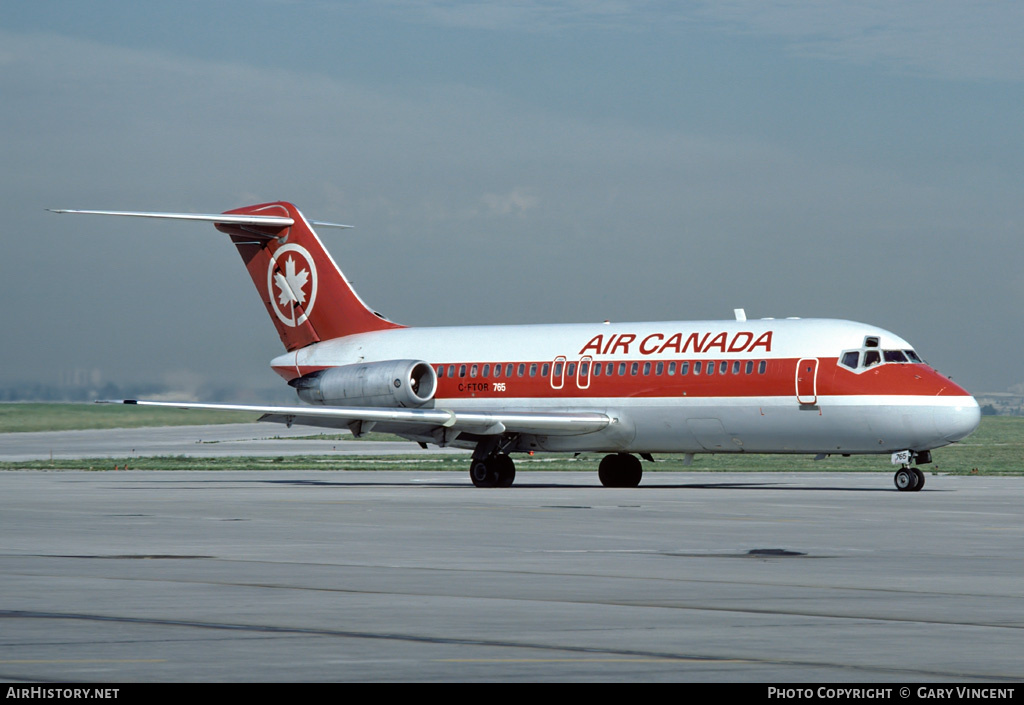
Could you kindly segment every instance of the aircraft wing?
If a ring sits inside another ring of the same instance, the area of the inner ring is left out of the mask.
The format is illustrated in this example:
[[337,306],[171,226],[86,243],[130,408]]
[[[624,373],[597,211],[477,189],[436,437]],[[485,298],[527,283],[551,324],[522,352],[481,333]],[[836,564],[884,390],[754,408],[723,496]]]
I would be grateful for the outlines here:
[[578,435],[599,431],[611,423],[612,419],[603,413],[591,412],[543,412],[489,411],[459,412],[443,409],[421,409],[366,407],[309,407],[245,405],[135,400],[111,400],[97,403],[117,403],[185,409],[199,409],[261,413],[260,421],[291,424],[346,427],[352,422],[375,423],[396,423],[422,426],[425,430],[446,429],[453,433],[465,432],[480,435],[499,435],[506,432],[548,435]]

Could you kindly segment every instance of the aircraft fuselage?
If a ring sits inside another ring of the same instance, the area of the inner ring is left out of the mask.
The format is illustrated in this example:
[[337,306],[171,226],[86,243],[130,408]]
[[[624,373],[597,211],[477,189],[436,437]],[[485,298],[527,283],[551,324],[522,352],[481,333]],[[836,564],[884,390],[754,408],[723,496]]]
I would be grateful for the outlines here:
[[[460,411],[590,410],[608,415],[614,422],[600,432],[566,436],[524,435],[510,450],[707,453],[712,452],[886,454],[902,449],[929,450],[958,440],[976,429],[981,414],[973,396],[919,359],[910,344],[886,330],[855,322],[821,319],[754,320],[750,321],[691,321],[642,323],[405,328],[364,333],[318,343],[274,358],[272,368],[288,381],[330,367],[410,357],[427,361],[437,373],[437,391],[429,405]],[[419,429],[384,424],[376,427],[417,439],[425,438]],[[450,443],[473,448],[475,438]],[[879,361],[864,365],[869,354]]]

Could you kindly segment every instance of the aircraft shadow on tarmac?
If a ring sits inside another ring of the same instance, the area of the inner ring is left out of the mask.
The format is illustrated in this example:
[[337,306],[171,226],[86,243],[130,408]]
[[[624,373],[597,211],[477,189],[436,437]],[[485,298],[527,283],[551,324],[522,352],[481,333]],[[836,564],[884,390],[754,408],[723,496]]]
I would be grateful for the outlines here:
[[[319,487],[360,488],[386,487],[415,489],[419,488],[464,489],[487,493],[488,489],[475,487],[460,475],[457,480],[454,476],[451,481],[436,480],[396,481],[392,480],[368,481],[364,479],[340,480],[314,480],[305,478],[285,479],[270,479],[259,477],[245,478],[175,479],[146,479],[144,484],[161,483],[195,485],[228,484],[233,485],[257,483],[262,484]],[[877,486],[839,486],[831,484],[816,485],[798,484],[775,481],[752,482],[740,481],[691,482],[666,484],[647,484],[632,488],[622,488],[638,492],[674,490],[766,490],[798,492],[884,493],[896,490],[880,476],[881,481]],[[580,485],[575,483],[543,482],[529,482],[520,477],[513,487],[507,490],[566,489],[606,489],[596,482],[592,485]],[[928,487],[924,492],[945,492],[950,490]]]
[[[894,492],[892,486],[866,487],[853,487],[828,485],[816,486],[798,485],[776,482],[748,482],[713,482],[642,485],[636,488],[628,488],[637,491],[648,491],[692,489],[759,490],[830,492]],[[254,479],[253,482],[299,486],[348,487],[444,488],[449,489],[462,487],[475,491],[487,493],[487,489],[475,488],[470,483],[433,481],[399,482],[390,481],[368,482],[364,480],[342,481],[335,481],[300,479]],[[567,488],[590,489],[604,489],[600,484],[580,486],[576,484],[548,482],[543,483],[517,482],[512,489],[563,489]],[[927,491],[943,491],[930,489]]]

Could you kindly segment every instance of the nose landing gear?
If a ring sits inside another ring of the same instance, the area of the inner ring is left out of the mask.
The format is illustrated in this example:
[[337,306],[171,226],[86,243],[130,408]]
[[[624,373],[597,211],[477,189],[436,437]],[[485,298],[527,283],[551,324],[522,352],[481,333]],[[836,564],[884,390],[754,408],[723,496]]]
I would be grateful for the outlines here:
[[914,492],[919,491],[925,486],[925,475],[919,468],[905,466],[896,471],[894,478],[894,484],[899,491],[909,491]]
[[913,492],[920,491],[925,485],[925,474],[917,467],[912,465],[916,463],[923,464],[932,463],[931,451],[902,450],[892,454],[892,463],[901,465],[894,475],[894,483],[897,489],[902,492],[906,491]]

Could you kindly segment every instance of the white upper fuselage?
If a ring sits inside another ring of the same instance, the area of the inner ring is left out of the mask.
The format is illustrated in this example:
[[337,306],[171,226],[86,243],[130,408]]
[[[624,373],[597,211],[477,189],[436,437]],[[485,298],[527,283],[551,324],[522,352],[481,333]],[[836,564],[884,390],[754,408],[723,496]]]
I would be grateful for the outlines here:
[[[480,362],[552,360],[560,355],[572,360],[588,355],[597,360],[700,358],[733,359],[752,357],[762,358],[837,357],[841,350],[861,347],[866,336],[879,336],[879,348],[910,349],[910,344],[890,332],[861,323],[827,319],[763,319],[754,321],[732,321],[728,320],[604,323],[414,327],[363,333],[317,343],[277,357],[270,363],[275,370],[339,365],[407,357],[435,363],[472,360]],[[677,333],[681,335],[678,347],[672,339]],[[694,333],[698,339],[685,345]]]

